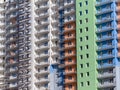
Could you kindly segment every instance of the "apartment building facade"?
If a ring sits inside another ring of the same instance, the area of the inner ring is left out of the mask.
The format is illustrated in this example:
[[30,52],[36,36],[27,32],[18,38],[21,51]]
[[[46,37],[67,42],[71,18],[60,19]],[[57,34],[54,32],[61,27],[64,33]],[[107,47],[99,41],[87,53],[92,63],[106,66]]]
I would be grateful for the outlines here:
[[119,35],[119,24],[120,2],[117,0],[0,0],[0,90],[120,90],[120,70]]
[[119,51],[119,2],[120,4],[119,0],[75,0],[77,1],[76,4],[76,29],[77,35],[76,33],[77,47],[77,82],[78,90],[119,90],[120,88],[120,81],[119,83],[120,75],[120,70]]

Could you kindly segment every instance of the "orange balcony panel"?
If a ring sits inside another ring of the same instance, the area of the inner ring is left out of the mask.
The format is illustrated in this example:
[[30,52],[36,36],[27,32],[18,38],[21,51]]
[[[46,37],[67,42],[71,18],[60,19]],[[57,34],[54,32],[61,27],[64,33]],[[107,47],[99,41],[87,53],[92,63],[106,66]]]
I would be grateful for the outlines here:
[[76,62],[70,62],[72,63],[65,62],[65,65],[66,67],[71,66],[75,66],[76,64]]
[[70,71],[68,72],[69,71],[65,72],[65,75],[72,75],[76,74],[76,71]]
[[70,80],[66,79],[65,80],[65,84],[77,83],[75,82],[78,80],[74,79]]

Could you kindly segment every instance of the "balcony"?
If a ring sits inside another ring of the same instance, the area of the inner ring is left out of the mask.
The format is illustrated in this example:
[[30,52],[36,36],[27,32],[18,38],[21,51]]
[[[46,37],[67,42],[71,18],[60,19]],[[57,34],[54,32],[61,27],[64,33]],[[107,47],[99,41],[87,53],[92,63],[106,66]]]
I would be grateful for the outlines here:
[[65,73],[65,70],[63,74],[66,75],[72,75],[76,74],[76,71],[66,71]]
[[73,7],[72,9],[68,11],[66,9],[64,12],[64,16],[75,14],[75,9]]
[[105,36],[101,36],[101,37],[97,39],[97,42],[102,42],[103,41],[110,40],[114,39],[114,36],[110,35],[109,36],[107,35],[103,35]]
[[37,47],[36,50],[37,52],[42,51],[48,49],[49,49],[49,45],[41,45]]
[[70,18],[72,19],[64,19],[64,23],[70,23],[75,21],[75,18]]
[[45,37],[41,37],[37,39],[36,44],[43,44],[40,42],[47,41],[49,40],[49,37],[47,36]]
[[38,5],[44,2],[49,1],[47,0],[35,0],[35,5]]
[[38,67],[48,66],[49,64],[49,62],[45,62],[41,61],[41,62],[36,63],[36,67],[37,67],[40,68]]
[[64,41],[75,40],[75,34],[74,36],[66,37],[65,36]]
[[54,35],[51,37],[52,41],[60,40],[58,39],[60,38],[56,35]]
[[108,22],[112,22],[110,21],[114,20],[111,16],[110,18],[106,18],[98,19],[96,23],[97,25],[100,24],[107,23]]
[[40,78],[42,79],[38,79],[36,83],[37,84],[42,84],[49,83],[49,79],[47,78]]
[[10,76],[8,81],[13,81],[17,80],[17,77],[11,76]]
[[41,60],[39,59],[49,57],[49,54],[48,53],[44,54],[46,53],[41,53],[41,54],[36,56],[36,60]]
[[109,31],[113,30],[115,28],[112,26],[104,26],[106,27],[98,28],[97,29],[96,33],[99,33]]
[[98,55],[98,56],[97,60],[101,60],[105,59],[114,58],[114,55],[112,54],[104,54],[102,55]]
[[37,76],[45,75],[49,73],[49,70],[40,70],[36,73],[36,77]]
[[100,6],[111,3],[114,1],[112,0],[100,0],[96,2],[96,7]]
[[104,82],[103,84],[99,84],[98,86],[99,90],[101,88],[106,88],[115,87],[116,86],[115,82]]
[[65,0],[64,5],[64,7],[68,7],[69,6],[70,7],[74,5],[75,3],[75,1],[73,0],[69,1],[71,2],[66,2]]
[[106,72],[102,74],[98,74],[98,79],[108,78],[115,77],[115,73],[113,72],[114,73],[110,72]]
[[37,13],[36,11],[36,13],[38,17],[35,17],[36,20],[41,20],[39,19],[47,18],[49,16],[48,12],[44,13],[40,12],[42,13]]
[[78,81],[75,79],[71,79],[73,80],[66,80],[65,79],[64,84],[66,84],[76,83]]
[[98,47],[97,51],[108,50],[109,49],[113,49],[114,47],[114,45],[104,45],[102,46],[98,46]]
[[16,88],[17,87],[17,83],[13,84],[9,84],[9,88]]
[[37,32],[34,34],[38,37],[49,32],[49,30],[47,29],[42,29],[38,31],[37,29]]
[[97,10],[96,15],[99,15],[107,13],[113,12],[113,9],[111,8],[103,8],[105,9]]
[[116,66],[113,64],[102,64],[104,65],[99,65],[97,69],[100,70],[106,69],[109,68],[114,68]]

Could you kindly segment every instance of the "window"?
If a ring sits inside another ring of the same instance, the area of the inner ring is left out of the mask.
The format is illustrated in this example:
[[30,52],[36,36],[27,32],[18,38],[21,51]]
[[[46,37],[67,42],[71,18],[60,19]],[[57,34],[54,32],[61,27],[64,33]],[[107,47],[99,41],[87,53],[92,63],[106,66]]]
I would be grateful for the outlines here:
[[70,41],[69,40],[68,45],[71,45],[73,43]]
[[83,82],[82,83],[81,81],[80,86],[83,86]]
[[88,1],[85,1],[85,4],[88,5]]
[[83,59],[83,55],[80,55],[80,59]]
[[80,50],[82,50],[82,46],[80,46]]
[[70,76],[69,75],[68,80],[72,80],[72,76]]
[[80,29],[80,33],[82,33],[82,29]]
[[87,46],[89,45],[84,46],[86,47],[86,49],[90,48]]
[[72,59],[70,58],[68,58],[68,62],[72,62]]
[[68,33],[68,37],[69,37],[73,34],[70,33]]
[[71,24],[69,24],[68,23],[67,28],[71,28]]
[[72,71],[72,67],[68,67],[68,71]]
[[86,54],[86,58],[89,58],[89,54]]
[[82,41],[82,37],[80,37],[80,41]]
[[88,40],[88,36],[84,37],[87,39],[85,40]]
[[79,20],[80,24],[82,24],[82,20]]
[[80,64],[80,67],[83,68],[83,64]]
[[87,83],[88,87],[90,84],[90,82],[88,80]]
[[85,29],[86,33],[88,31],[88,27],[86,27]]
[[83,77],[83,73],[80,73],[80,77]]
[[80,16],[82,15],[82,11],[79,12]]
[[69,90],[72,90],[72,85],[70,85],[68,86]]
[[79,3],[80,7],[82,7],[82,2]]
[[85,10],[85,13],[88,14],[88,10]]
[[86,63],[86,67],[89,67],[89,63]]
[[68,50],[68,54],[72,53],[72,50]]
[[86,17],[85,22],[88,23],[88,18],[87,19]]
[[89,76],[89,72],[88,73],[87,71],[86,76]]

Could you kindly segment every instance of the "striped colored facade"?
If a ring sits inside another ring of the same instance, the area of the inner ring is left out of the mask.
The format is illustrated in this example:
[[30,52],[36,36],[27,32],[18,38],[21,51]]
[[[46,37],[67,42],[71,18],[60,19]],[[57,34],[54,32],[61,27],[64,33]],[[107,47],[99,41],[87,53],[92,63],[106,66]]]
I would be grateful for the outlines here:
[[0,90],[120,90],[120,30],[120,0],[0,0]]

